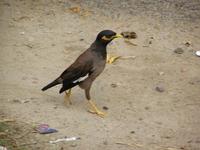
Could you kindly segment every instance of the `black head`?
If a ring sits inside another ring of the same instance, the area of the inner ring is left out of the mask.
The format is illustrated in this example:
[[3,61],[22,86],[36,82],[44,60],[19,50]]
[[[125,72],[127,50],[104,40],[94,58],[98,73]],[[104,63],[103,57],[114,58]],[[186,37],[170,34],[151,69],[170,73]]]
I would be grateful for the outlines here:
[[104,30],[100,32],[97,36],[96,41],[100,42],[106,45],[113,40],[113,39],[123,37],[119,34],[118,34],[115,32],[111,30]]

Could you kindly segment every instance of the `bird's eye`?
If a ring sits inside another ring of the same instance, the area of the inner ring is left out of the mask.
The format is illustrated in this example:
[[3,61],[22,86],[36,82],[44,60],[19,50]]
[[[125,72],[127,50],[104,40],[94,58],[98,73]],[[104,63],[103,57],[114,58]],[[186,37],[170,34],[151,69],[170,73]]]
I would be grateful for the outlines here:
[[108,41],[112,40],[112,36],[108,35],[107,36],[103,36],[102,39]]

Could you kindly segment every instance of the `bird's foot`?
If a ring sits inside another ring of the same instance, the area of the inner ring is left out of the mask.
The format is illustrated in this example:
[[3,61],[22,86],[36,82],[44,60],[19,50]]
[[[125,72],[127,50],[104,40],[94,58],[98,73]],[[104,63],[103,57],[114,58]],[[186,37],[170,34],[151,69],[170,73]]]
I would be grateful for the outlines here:
[[94,103],[94,101],[93,103],[90,99],[89,102],[89,103],[91,107],[92,108],[87,111],[94,114],[96,114],[101,117],[103,118],[103,116],[104,118],[106,114],[98,109]]
[[66,105],[68,102],[71,106],[72,104],[72,102],[70,97],[71,95],[71,89],[69,89],[67,93],[65,90],[65,101]]
[[103,112],[102,111],[89,109],[88,112],[93,113],[91,114],[96,114],[101,117],[104,118],[106,114]]
[[106,63],[107,62],[109,64],[111,64],[115,62],[115,61],[121,57],[122,56],[112,56],[108,54],[107,57]]

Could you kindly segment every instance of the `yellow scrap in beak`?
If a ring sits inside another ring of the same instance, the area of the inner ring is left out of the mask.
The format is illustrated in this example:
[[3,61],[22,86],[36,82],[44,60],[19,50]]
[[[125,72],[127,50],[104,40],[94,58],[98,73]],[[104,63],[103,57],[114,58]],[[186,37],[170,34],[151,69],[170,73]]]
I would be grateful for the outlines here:
[[108,41],[112,40],[116,38],[120,38],[124,37],[120,34],[117,34],[109,38],[105,36],[102,37],[102,39]]
[[117,34],[113,37],[116,38],[121,38],[124,37],[120,34]]

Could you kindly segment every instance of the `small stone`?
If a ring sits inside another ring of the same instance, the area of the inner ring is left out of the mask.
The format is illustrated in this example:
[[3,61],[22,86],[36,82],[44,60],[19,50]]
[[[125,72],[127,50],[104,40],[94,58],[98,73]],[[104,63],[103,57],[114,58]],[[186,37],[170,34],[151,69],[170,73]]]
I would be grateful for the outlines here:
[[64,150],[63,146],[62,148],[61,146],[60,150]]
[[107,141],[103,141],[104,146],[105,145],[108,145],[108,142]]
[[135,131],[132,131],[129,133],[134,134],[135,134]]
[[187,143],[192,143],[192,140],[188,140],[190,141],[187,141]]
[[73,143],[69,146],[74,147],[78,146],[77,145],[76,143]]
[[9,7],[11,6],[10,3],[5,2],[5,3],[2,4]]
[[174,53],[180,54],[184,53],[184,50],[182,48],[178,48],[174,50]]
[[26,33],[24,32],[20,32],[20,35],[24,35]]
[[185,42],[184,45],[188,47],[191,45],[191,42],[187,41],[189,42]]
[[32,49],[33,48],[33,44],[24,44],[26,47],[27,45],[27,47]]
[[104,111],[105,110],[106,110],[110,109],[106,106],[103,106]]
[[140,121],[141,121],[144,119],[142,118],[137,119]]
[[29,103],[31,101],[27,100],[23,100],[22,103]]
[[121,35],[125,38],[129,39],[133,39],[137,38],[137,34],[134,32],[121,32]]
[[159,92],[164,92],[165,91],[163,87],[162,86],[158,86],[154,89]]
[[192,81],[187,82],[192,85],[196,84]]
[[113,83],[111,85],[112,88],[116,88],[117,86],[117,84]]
[[159,72],[160,77],[161,76],[164,75],[164,72]]
[[145,108],[145,110],[149,110],[150,109],[147,105]]
[[170,139],[172,137],[168,136],[163,136],[163,138]]
[[181,150],[186,150],[186,148],[184,147],[180,147]]
[[196,51],[195,54],[200,57],[200,51]]
[[84,41],[83,37],[82,39],[81,37],[80,41]]
[[16,103],[20,103],[22,102],[18,99],[13,99],[13,102]]

